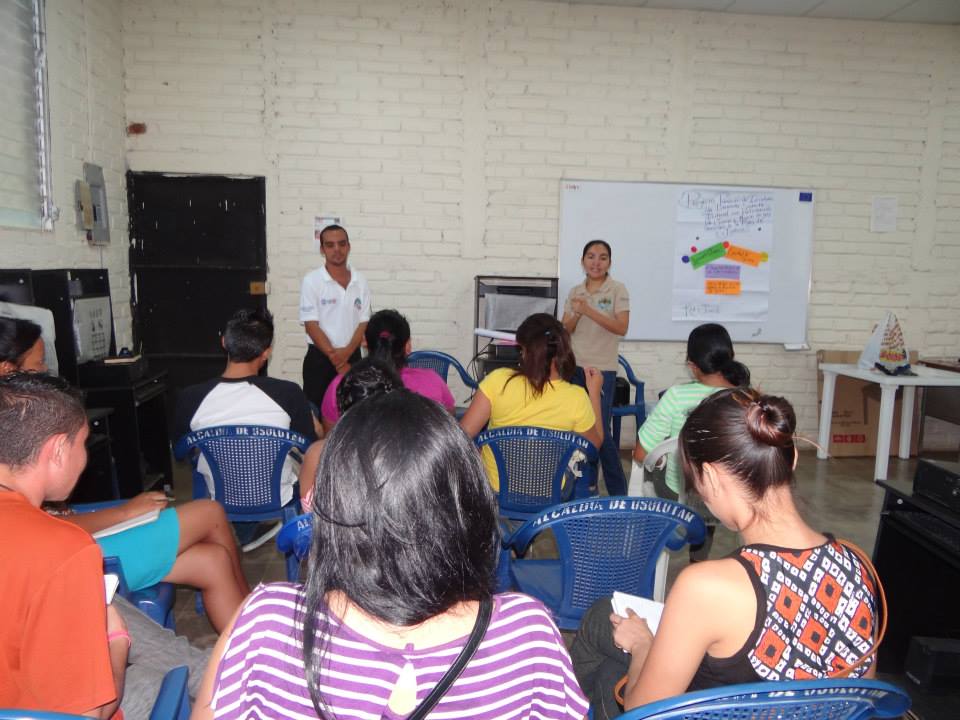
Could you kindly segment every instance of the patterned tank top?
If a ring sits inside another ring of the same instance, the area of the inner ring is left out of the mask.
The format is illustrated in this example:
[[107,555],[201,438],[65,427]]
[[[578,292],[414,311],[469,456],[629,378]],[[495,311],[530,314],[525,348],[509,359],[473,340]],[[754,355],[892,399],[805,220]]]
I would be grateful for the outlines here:
[[[744,546],[731,555],[746,568],[757,595],[757,620],[753,630],[742,648],[730,658],[716,658],[706,655],[691,683],[689,690],[762,680],[781,680],[822,678],[856,664],[872,647],[876,607],[875,589],[871,579],[853,553],[828,536],[829,542],[813,548],[798,550],[765,545]],[[861,677],[873,663],[873,657],[853,672],[852,677]]]

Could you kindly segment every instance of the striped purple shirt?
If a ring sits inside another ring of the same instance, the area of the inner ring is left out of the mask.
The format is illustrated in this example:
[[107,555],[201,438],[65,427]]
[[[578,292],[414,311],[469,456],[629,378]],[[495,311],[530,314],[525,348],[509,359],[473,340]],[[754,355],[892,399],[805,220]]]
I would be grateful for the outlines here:
[[[430,714],[431,719],[583,719],[589,706],[577,683],[563,640],[542,603],[518,592],[496,595],[490,625],[475,655]],[[295,638],[303,628],[295,619],[296,603],[303,600],[302,586],[286,583],[275,583],[258,587],[247,600],[229,638],[216,675],[212,704],[215,718],[317,718],[306,685],[302,650]],[[427,649],[394,649],[365,638],[330,615],[332,638],[325,648],[324,673],[319,685],[329,714],[339,719],[354,718],[363,719],[400,718],[386,705],[405,665],[409,662],[417,679],[417,702],[421,702],[449,668],[465,644],[465,637]]]

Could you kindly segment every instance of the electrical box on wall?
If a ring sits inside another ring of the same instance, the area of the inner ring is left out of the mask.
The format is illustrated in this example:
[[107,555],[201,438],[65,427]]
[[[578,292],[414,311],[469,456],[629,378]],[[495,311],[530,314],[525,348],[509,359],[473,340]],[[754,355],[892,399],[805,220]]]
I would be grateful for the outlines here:
[[106,196],[102,167],[85,162],[84,167],[84,179],[77,181],[76,188],[77,224],[79,229],[85,231],[88,242],[92,245],[106,245],[110,244],[109,223]]

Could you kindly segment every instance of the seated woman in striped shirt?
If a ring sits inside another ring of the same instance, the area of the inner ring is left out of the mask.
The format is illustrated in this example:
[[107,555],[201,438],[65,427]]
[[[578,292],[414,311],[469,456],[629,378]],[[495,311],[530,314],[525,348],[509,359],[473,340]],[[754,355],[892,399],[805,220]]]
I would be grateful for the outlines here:
[[518,593],[493,594],[499,539],[495,499],[475,449],[449,413],[436,403],[402,388],[363,400],[346,412],[332,431],[320,459],[313,501],[313,536],[304,585],[277,583],[256,588],[218,643],[197,699],[193,718],[297,717],[344,718],[349,717],[404,718],[416,712],[476,635],[480,643],[431,712],[443,717],[577,719],[585,717],[588,706],[576,680],[561,636],[541,603]]

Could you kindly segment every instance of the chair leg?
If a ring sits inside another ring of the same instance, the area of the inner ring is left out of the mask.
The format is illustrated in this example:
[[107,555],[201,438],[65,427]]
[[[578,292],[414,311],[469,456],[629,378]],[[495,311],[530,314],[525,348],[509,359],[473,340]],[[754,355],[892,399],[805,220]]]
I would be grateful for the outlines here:
[[622,416],[618,415],[614,415],[612,418],[613,436],[614,440],[614,444],[618,451],[620,447],[621,425]]

